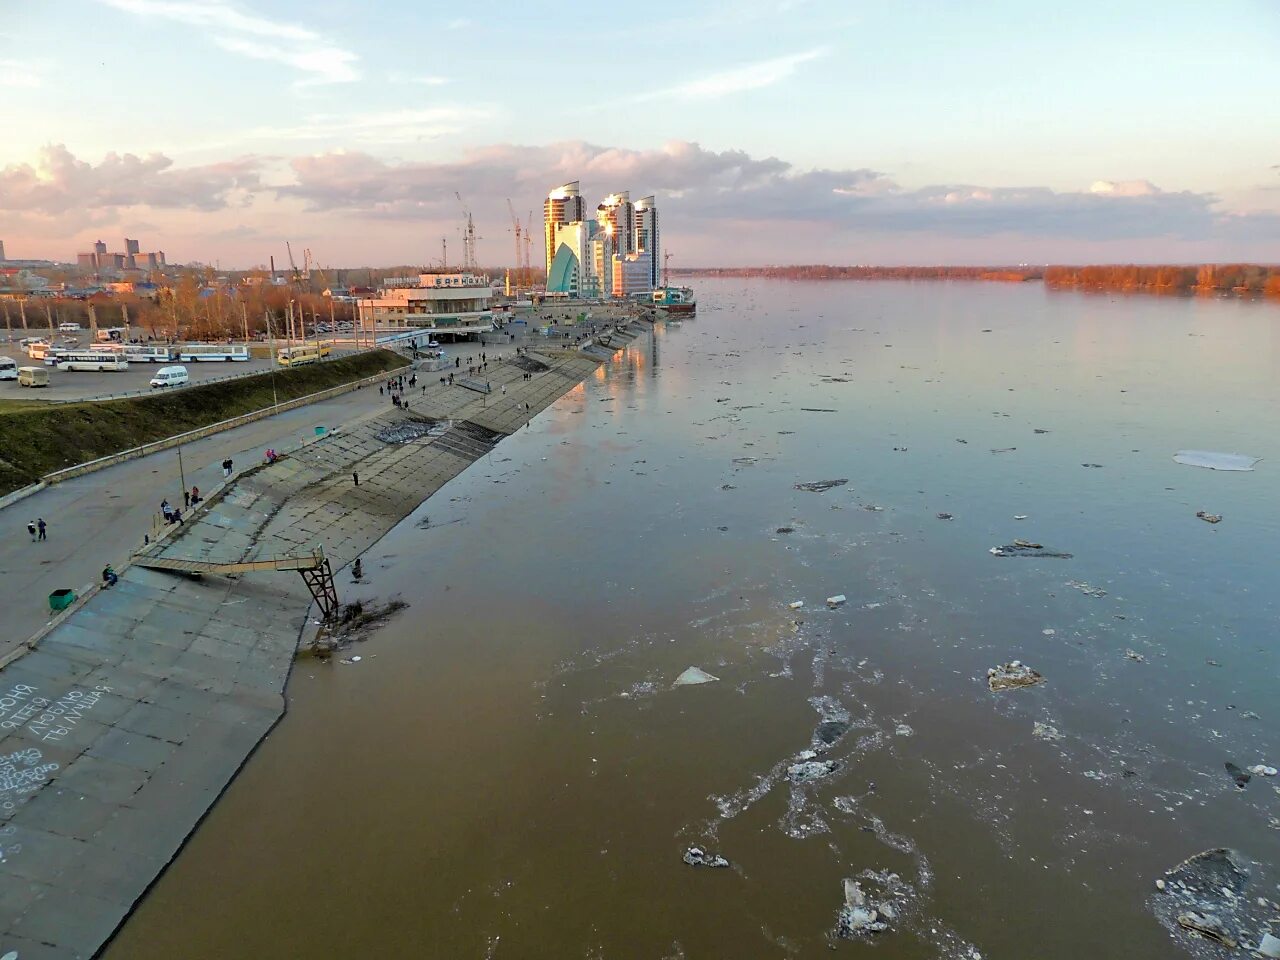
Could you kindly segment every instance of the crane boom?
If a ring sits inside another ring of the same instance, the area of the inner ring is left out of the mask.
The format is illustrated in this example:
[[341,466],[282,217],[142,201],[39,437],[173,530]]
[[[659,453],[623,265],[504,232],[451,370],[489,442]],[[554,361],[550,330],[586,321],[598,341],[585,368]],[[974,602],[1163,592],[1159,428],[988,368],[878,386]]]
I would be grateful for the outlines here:
[[520,287],[520,277],[522,257],[522,227],[509,197],[507,202],[513,226],[515,242],[515,260],[513,269],[515,293],[518,299]]

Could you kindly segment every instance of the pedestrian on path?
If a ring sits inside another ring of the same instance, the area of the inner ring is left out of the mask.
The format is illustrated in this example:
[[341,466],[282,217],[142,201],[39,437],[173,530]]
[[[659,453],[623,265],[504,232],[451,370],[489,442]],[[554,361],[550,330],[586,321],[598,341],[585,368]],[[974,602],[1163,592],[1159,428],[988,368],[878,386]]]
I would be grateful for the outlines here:
[[37,528],[34,520],[27,523],[27,528],[31,538],[31,542],[35,542],[37,538]]
[[190,492],[190,504],[187,506],[196,505],[200,503],[201,499],[198,486],[193,485]]
[[359,476],[357,471],[353,471],[352,475],[353,481],[354,486],[359,487]]
[[160,507],[161,511],[166,523],[172,523],[172,508],[167,499],[162,500]]
[[41,518],[37,518],[38,540],[42,541],[46,541],[46,522]]
[[506,386],[504,383],[501,387],[501,393],[504,397],[506,394]]
[[189,491],[184,490],[184,504],[185,508],[189,509],[191,504],[191,495]]
[[229,479],[232,473],[233,467],[233,461],[231,458],[227,458],[222,462],[222,466],[224,474],[224,479]]

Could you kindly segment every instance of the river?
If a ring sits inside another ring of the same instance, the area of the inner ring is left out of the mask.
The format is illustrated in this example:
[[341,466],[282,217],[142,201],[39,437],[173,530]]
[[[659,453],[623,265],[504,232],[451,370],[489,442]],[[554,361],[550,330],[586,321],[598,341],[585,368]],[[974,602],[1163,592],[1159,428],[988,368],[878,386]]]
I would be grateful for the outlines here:
[[[891,914],[886,931],[863,934],[887,958],[1166,958],[1177,953],[1153,883],[1167,868],[1207,847],[1230,846],[1252,861],[1257,893],[1275,897],[1280,848],[1280,778],[1257,776],[1239,790],[1224,765],[1280,764],[1277,536],[1280,532],[1280,311],[1266,303],[1051,293],[1038,284],[698,280],[699,316],[656,329],[434,496],[366,555],[363,592],[339,576],[344,597],[403,598],[410,606],[348,652],[358,663],[299,661],[289,682],[289,710],[104,954],[108,959],[286,957],[630,958],[815,957],[862,948],[835,935],[848,877]],[[1187,447],[1262,456],[1255,472],[1215,472],[1173,462]],[[1044,675],[1044,684],[994,694],[986,670],[1017,658]],[[1071,558],[997,557],[988,551],[1021,538]],[[731,861],[729,870],[687,866],[681,857],[694,844]],[[808,784],[798,764],[829,760],[835,771]],[[699,685],[672,685],[692,665],[719,679]],[[823,493],[795,489],[796,482],[848,479]],[[1212,953],[1179,933],[1181,951]]]

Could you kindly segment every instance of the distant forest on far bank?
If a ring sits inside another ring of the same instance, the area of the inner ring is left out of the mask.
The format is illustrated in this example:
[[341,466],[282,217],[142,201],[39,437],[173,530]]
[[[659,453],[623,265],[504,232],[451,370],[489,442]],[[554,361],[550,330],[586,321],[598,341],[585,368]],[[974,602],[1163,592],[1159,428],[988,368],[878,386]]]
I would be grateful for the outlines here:
[[1105,291],[1239,296],[1244,297],[1264,296],[1280,298],[1280,265],[1237,264],[1170,265],[1127,265],[1049,266],[1045,267],[869,266],[813,265],[685,269],[672,272],[687,275],[741,277],[765,277],[796,280],[850,279],[855,280],[891,279],[900,280],[971,280],[1009,282],[1042,280],[1048,287]]

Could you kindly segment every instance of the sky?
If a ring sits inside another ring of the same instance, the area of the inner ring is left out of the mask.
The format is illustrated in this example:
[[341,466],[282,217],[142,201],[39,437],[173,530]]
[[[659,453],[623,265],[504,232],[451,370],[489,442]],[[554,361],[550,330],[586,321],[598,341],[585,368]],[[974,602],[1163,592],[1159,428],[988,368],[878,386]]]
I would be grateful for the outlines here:
[[622,5],[574,0],[481,0],[449,5],[399,0],[0,0],[0,235],[9,257],[70,260],[100,237],[115,251],[126,235],[175,262],[206,262],[233,269],[286,260],[285,241],[323,266],[434,264],[459,258],[464,208],[476,218],[480,263],[506,266],[516,255],[509,206],[541,236],[541,200],[557,184],[579,179],[589,206],[615,190],[657,196],[664,246],[677,266],[815,263],[866,264],[1280,261],[1280,4],[1273,0],[1078,0],[1070,4],[840,0],[652,0]]

